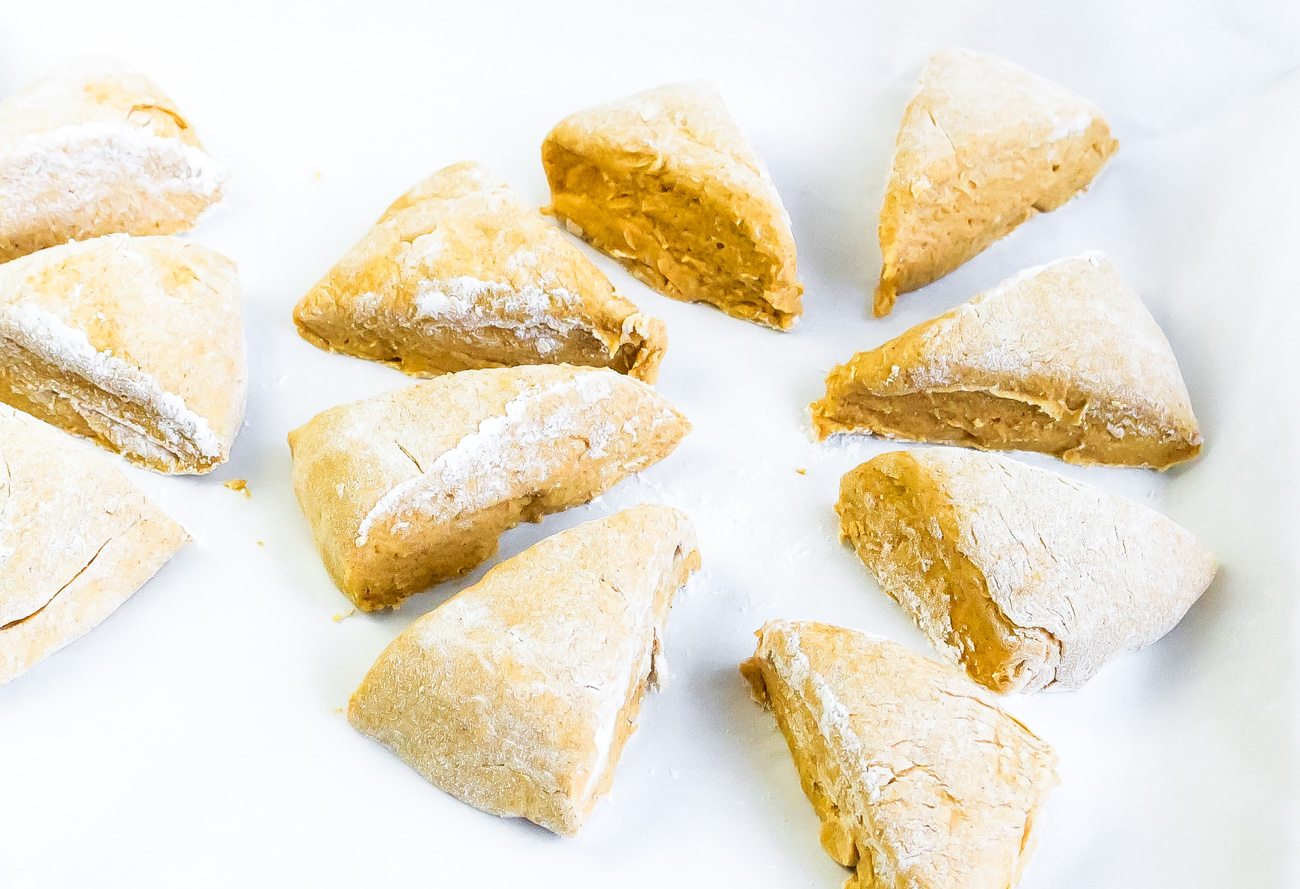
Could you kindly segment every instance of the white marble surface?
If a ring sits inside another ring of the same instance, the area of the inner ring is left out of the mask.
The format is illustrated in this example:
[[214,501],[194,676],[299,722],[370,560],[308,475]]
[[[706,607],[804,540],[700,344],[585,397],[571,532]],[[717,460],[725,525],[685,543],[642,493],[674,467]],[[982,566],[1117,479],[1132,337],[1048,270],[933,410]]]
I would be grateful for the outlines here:
[[[1028,266],[1089,248],[1104,249],[1162,323],[1181,362],[1208,444],[1201,460],[1166,474],[1040,464],[1155,504],[1203,537],[1224,563],[1220,578],[1179,627],[1156,647],[1114,663],[1081,692],[1009,700],[1006,705],[1059,749],[1063,784],[1051,801],[1027,888],[1293,886],[1296,777],[1296,600],[1300,587],[1295,382],[1300,184],[1300,16],[1286,3],[799,3],[469,3],[77,2],[6,3],[0,28],[0,96],[78,52],[112,52],[136,64],[171,93],[236,180],[229,203],[190,236],[234,256],[243,274],[252,381],[248,418],[229,465],[203,480],[131,474],[199,540],[99,629],[0,691],[0,879],[3,887],[314,885],[838,887],[847,874],[818,848],[816,822],[772,718],[752,705],[734,670],[769,617],[816,619],[873,630],[926,651],[926,643],[835,537],[832,507],[841,473],[886,447],[877,441],[812,445],[805,411],[828,368]],[[438,167],[466,158],[487,163],[538,205],[547,200],[538,144],[565,113],[667,80],[714,79],[769,165],[793,218],[806,294],[804,322],[784,336],[655,295],[603,258],[597,260],[627,296],[668,323],[671,341],[659,388],[694,420],[695,431],[674,456],[590,506],[506,534],[502,557],[560,529],[645,499],[680,506],[698,523],[706,570],[675,606],[667,642],[669,683],[648,701],[609,798],[574,841],[482,814],[439,792],[347,726],[340,709],[369,664],[391,637],[463,584],[447,584],[386,616],[353,616],[320,567],[291,492],[285,433],[327,406],[408,384],[398,372],[314,350],[294,334],[290,307],[402,190]],[[899,116],[928,52],[952,43],[1000,52],[1081,92],[1106,110],[1123,147],[1088,195],[1036,220],[878,322],[865,309],[879,261],[874,227]],[[250,500],[220,486],[226,478],[248,478]]]

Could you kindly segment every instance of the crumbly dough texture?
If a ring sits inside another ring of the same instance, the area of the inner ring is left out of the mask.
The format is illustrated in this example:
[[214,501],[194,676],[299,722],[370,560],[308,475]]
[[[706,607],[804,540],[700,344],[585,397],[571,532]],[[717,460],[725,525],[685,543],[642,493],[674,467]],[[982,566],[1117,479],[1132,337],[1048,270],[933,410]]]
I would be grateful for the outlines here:
[[0,685],[10,681],[99,625],[190,540],[184,530],[155,506],[118,470],[42,422],[0,403]]
[[805,791],[823,823],[820,841],[832,859],[855,870],[845,889],[1007,889],[1018,881],[1036,844],[1034,825],[1049,793],[1057,783],[1054,751],[1015,719],[994,705],[965,677],[893,643],[851,630],[815,623],[771,621],[761,629],[755,657],[740,666],[757,700],[772,709],[790,748]]
[[469,369],[550,363],[608,367],[653,383],[668,340],[663,322],[639,312],[566,236],[477,163],[460,163],[434,173],[407,192],[300,302],[293,313],[301,336],[321,348],[386,363],[417,377]]
[[1217,570],[1213,557],[1191,533],[1152,509],[1049,472],[994,455],[931,448],[886,453],[845,474],[837,508],[841,538],[852,545],[884,589],[907,609],[938,650],[976,681],[999,693],[1078,688],[1115,655],[1150,645],[1172,629],[1208,586]]
[[644,469],[668,455],[690,428],[686,419],[648,385],[609,370],[540,365],[514,368],[465,371],[326,411],[289,435],[295,491],[326,567],[339,589],[364,611],[397,606],[407,596],[476,567],[496,552],[498,536],[515,525],[587,502],[629,474]]
[[788,217],[765,166],[743,136],[717,90],[709,84],[685,83],[661,87],[572,115],[557,125],[543,141],[542,158],[552,193],[552,210],[572,232],[622,263],[635,276],[663,294],[679,300],[710,303],[730,315],[780,329],[789,329],[801,313],[802,286],[796,278],[796,251]]
[[233,262],[212,250],[177,238],[113,235],[42,250],[0,266],[0,400],[119,453],[132,462],[165,473],[204,473],[224,462],[243,418],[247,384],[238,277]]
[[814,432],[820,440],[836,433],[866,432],[887,437],[996,450],[1029,450],[1051,454],[1073,463],[1142,466],[1163,469],[1197,456],[1203,442],[1176,359],[1158,324],[1101,253],[1089,253],[1023,271],[947,313],[915,327],[878,348],[858,354],[829,373],[825,397],[811,406]]
[[634,730],[644,691],[655,686],[663,630],[674,593],[700,564],[694,531],[683,513],[661,506],[641,506],[556,534],[491,570],[482,580],[415,622],[383,652],[350,700],[347,717],[353,726],[386,746],[432,783],[467,803],[496,815],[524,817],[562,836],[577,834],[594,806],[609,791],[622,748]]
[[902,120],[879,224],[883,267],[873,306],[877,316],[888,315],[898,294],[915,290],[951,272],[1037,213],[1055,210],[1088,185],[1119,146],[1098,108],[1054,83],[995,56],[963,49],[948,49],[937,54],[928,62]]
[[33,83],[0,104],[0,262],[63,243],[113,233],[141,235],[171,234],[191,229],[205,211],[221,200],[229,178],[225,170],[205,154],[192,126],[156,84],[118,61],[86,59]]

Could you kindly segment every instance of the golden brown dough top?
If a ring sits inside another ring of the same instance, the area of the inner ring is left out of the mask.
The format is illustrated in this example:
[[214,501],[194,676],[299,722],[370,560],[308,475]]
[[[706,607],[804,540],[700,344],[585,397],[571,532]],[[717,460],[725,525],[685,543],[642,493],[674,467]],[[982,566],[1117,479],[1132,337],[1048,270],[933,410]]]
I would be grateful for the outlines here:
[[734,214],[734,219],[749,226],[756,241],[774,243],[783,255],[795,256],[789,217],[764,165],[735,122],[717,88],[708,83],[688,82],[659,87],[576,113],[560,122],[546,137],[604,168],[664,171],[670,178],[691,182],[723,205],[744,204],[744,211]]
[[[201,418],[227,447],[237,432],[243,415],[246,379],[239,282],[234,262],[202,245],[167,236],[134,237],[112,235],[45,249],[0,266],[0,329],[14,324],[49,348],[63,364],[102,386],[105,377],[128,387],[147,383],[119,379],[122,361],[152,378],[162,392],[141,392],[139,396],[165,411],[186,409]],[[199,431],[199,447],[206,449]]]
[[156,84],[140,73],[113,59],[92,58],[80,60],[48,76],[35,81],[0,104],[0,154],[11,149],[29,135],[53,132],[62,127],[93,123],[130,125],[164,138],[174,138],[200,150],[202,146],[192,127],[172,101]]
[[[871,861],[882,885],[928,889],[1001,889],[1014,883],[1024,863],[1023,848],[1036,810],[1056,783],[1054,752],[1021,723],[990,702],[968,678],[899,645],[855,631],[816,623],[773,621],[763,627],[756,656],[767,661],[812,711],[812,716],[841,769],[861,797],[851,810],[866,813],[882,854]],[[842,811],[849,802],[836,800]]]

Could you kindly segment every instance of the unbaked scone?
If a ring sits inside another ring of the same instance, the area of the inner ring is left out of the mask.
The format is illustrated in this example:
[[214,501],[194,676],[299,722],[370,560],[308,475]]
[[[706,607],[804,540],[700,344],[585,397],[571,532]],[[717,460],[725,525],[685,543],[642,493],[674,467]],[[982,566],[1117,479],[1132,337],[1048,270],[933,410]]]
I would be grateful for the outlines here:
[[0,561],[0,685],[10,681],[50,655],[84,635],[109,616],[189,540],[186,532],[136,489],[120,471],[40,421],[0,403]]
[[876,316],[888,315],[898,294],[915,290],[951,272],[1040,211],[1056,210],[1089,184],[1119,146],[1097,107],[1054,83],[994,55],[950,48],[935,55],[925,68],[901,124],[878,230],[884,266],[873,302]]
[[113,235],[44,249],[0,266],[0,401],[104,446],[147,468],[166,473],[205,473],[226,460],[242,420],[247,386],[238,276],[234,264],[218,252],[177,238]]
[[674,299],[712,304],[732,316],[787,330],[802,312],[802,286],[796,278],[796,252],[788,215],[765,167],[736,124],[718,91],[709,84],[685,83],[657,88],[569,116],[554,128],[542,144],[542,158],[551,189],[551,209],[569,229],[615,259],[646,284]]
[[141,235],[170,234],[190,229],[207,209],[221,200],[229,177],[224,169],[205,154],[193,128],[173,103],[152,81],[126,66],[111,60],[84,60],[33,83],[0,104],[0,262],[63,243],[113,233]]
[[432,174],[396,201],[370,230],[299,303],[293,314],[301,336],[320,348],[386,363],[418,377],[476,368],[559,363],[610,368],[653,383],[667,342],[664,323],[639,312],[567,237],[477,163],[460,163]]
[[609,370],[539,365],[513,368],[464,371],[326,411],[289,435],[295,491],[324,563],[336,585],[363,611],[397,606],[407,596],[474,568],[495,553],[499,535],[515,525],[587,502],[625,477],[666,457],[689,430],[688,421],[649,385]]
[[348,720],[355,728],[386,746],[433,784],[467,803],[499,816],[524,817],[562,836],[575,835],[611,785],[624,744],[635,729],[643,695],[656,684],[663,629],[674,594],[700,562],[694,531],[684,514],[662,506],[641,506],[556,534],[492,569],[483,579],[410,625],[380,656],[348,703]]
[[851,544],[886,592],[906,608],[939,651],[976,681],[999,693],[1078,688],[1115,655],[1150,645],[1174,627],[1211,582],[1217,568],[1214,559],[1192,534],[1164,516],[1138,503],[1000,456],[947,449],[928,448],[882,454],[844,475],[838,505],[841,538]]
[[761,629],[755,657],[740,666],[757,701],[772,709],[789,746],[806,793],[822,821],[821,844],[834,861],[856,870],[844,889],[1007,889],[1017,883],[1036,844],[1035,827],[1041,808],[1057,782],[1054,751],[1019,722],[983,697],[980,689],[958,673],[891,642],[848,629],[814,623],[771,621]]
[[811,406],[814,432],[820,440],[836,433],[859,432],[908,440],[962,445],[981,449],[1040,451],[1071,462],[1165,468],[1197,456],[1202,440],[1185,384],[1169,343],[1146,308],[1101,253],[1089,253],[1022,271],[946,314],[916,326],[876,349],[858,354],[829,373],[825,397]]

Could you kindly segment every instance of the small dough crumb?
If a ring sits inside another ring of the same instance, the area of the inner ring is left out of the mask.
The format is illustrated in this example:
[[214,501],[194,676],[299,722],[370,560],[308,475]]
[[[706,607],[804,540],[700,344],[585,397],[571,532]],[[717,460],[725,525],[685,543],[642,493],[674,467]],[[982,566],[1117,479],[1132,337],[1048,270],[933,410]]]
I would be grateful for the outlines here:
[[251,492],[248,487],[246,479],[231,479],[223,482],[223,486],[233,491],[241,493],[247,498],[251,498]]

